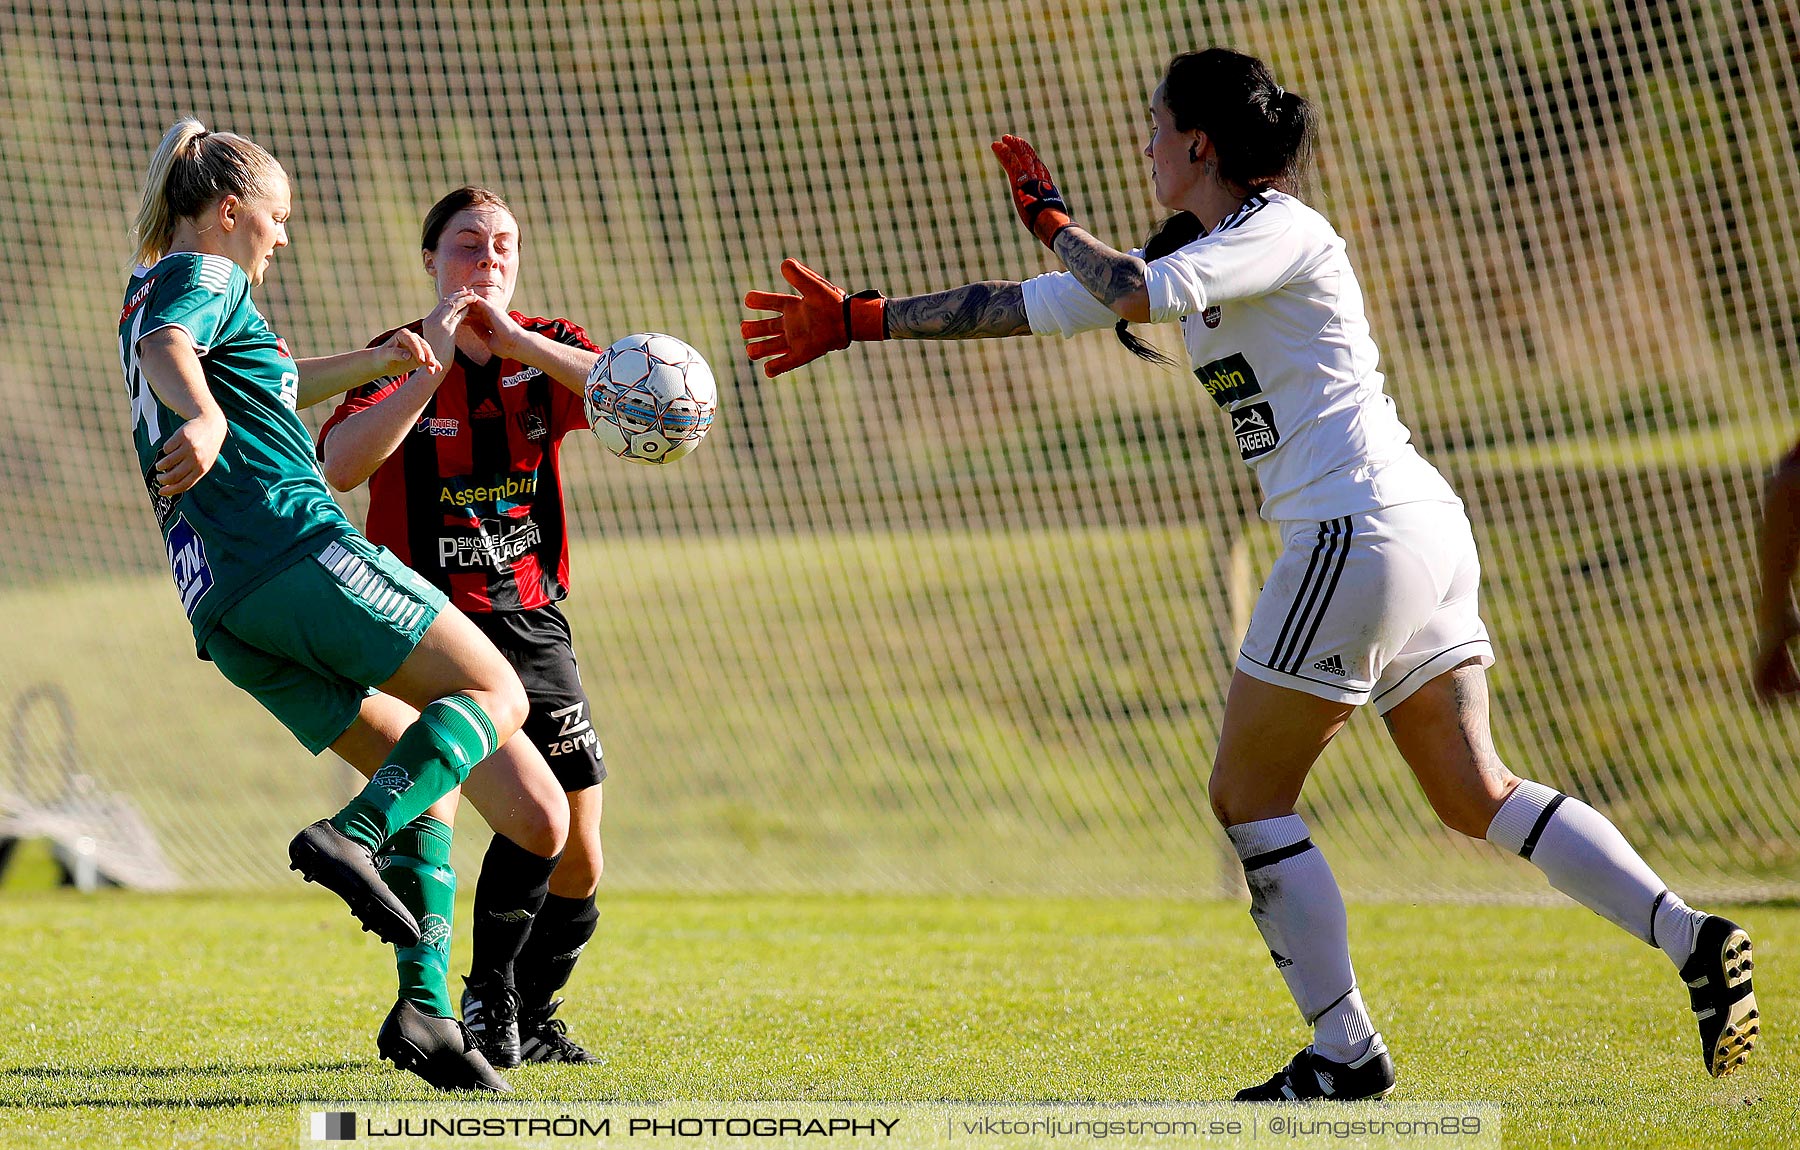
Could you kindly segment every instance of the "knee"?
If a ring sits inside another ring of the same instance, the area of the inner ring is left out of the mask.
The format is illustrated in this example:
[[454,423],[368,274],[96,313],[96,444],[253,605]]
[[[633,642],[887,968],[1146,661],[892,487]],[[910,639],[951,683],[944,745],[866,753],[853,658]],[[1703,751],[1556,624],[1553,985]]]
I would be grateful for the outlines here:
[[1434,811],[1446,827],[1471,838],[1484,840],[1496,814],[1519,782],[1498,760],[1490,760],[1477,775],[1480,784],[1463,788],[1453,793],[1436,796],[1433,803]]
[[523,687],[515,675],[480,691],[480,702],[494,726],[498,742],[503,744],[514,734],[521,729],[529,711],[529,701]]
[[1228,773],[1215,763],[1209,782],[1208,794],[1212,813],[1222,827],[1229,827],[1245,821],[1251,821],[1251,817],[1245,814],[1246,806],[1245,796]]
[[566,803],[530,804],[507,829],[507,837],[522,849],[542,858],[550,858],[565,852],[568,842],[569,823]]
[[552,878],[552,890],[566,897],[586,897],[596,891],[603,873],[603,852],[597,836],[577,834],[572,837]]

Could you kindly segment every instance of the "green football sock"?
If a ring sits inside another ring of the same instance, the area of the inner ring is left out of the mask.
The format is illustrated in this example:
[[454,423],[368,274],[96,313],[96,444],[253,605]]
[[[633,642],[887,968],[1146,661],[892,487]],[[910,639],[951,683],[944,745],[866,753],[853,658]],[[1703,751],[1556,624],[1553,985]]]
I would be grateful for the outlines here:
[[456,880],[450,861],[453,828],[433,817],[423,814],[392,837],[377,860],[384,881],[414,915],[421,928],[421,940],[416,946],[395,946],[400,998],[411,1002],[426,1014],[449,1018],[453,1013],[447,980]]
[[464,694],[453,694],[430,703],[400,738],[382,766],[354,799],[330,820],[335,828],[373,852],[466,778],[471,768],[498,748],[494,725],[478,704]]

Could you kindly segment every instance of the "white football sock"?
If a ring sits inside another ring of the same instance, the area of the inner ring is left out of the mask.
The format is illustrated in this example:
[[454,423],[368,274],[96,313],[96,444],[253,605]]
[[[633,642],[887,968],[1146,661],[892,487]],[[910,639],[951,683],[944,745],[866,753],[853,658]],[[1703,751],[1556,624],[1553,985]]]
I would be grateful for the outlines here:
[[1251,915],[1306,1022],[1315,1026],[1314,1051],[1333,1061],[1349,1063],[1366,1051],[1374,1029],[1357,991],[1348,949],[1346,912],[1339,888],[1326,861],[1311,841],[1304,821],[1297,814],[1231,826],[1226,829],[1243,864],[1251,898]]
[[1695,934],[1704,914],[1692,910],[1671,892],[1604,815],[1586,804],[1533,781],[1522,780],[1497,812],[1486,834],[1489,842],[1529,860],[1543,870],[1551,885],[1643,941],[1662,948],[1679,969],[1692,952]]

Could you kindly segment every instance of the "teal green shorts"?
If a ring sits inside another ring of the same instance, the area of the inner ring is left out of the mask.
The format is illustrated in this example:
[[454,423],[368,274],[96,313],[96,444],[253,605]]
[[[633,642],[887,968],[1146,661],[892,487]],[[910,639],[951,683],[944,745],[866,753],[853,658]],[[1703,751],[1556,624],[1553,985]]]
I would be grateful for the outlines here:
[[206,654],[228,679],[252,695],[314,754],[322,753],[350,727],[370,689],[392,678],[447,602],[446,596],[383,549],[356,533],[329,542],[313,555],[286,568],[230,608],[205,644]]

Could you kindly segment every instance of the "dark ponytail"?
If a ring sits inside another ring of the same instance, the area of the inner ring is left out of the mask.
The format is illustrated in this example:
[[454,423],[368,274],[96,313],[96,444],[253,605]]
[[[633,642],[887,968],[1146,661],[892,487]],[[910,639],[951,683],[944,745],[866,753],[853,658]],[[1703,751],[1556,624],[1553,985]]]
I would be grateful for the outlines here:
[[[1199,238],[1205,232],[1198,217],[1188,212],[1177,212],[1163,220],[1144,244],[1142,259],[1148,263],[1171,253]],[[1129,321],[1121,318],[1114,327],[1121,343],[1136,356],[1161,366],[1178,366],[1177,362],[1129,331]]]
[[[1269,188],[1300,194],[1317,136],[1316,114],[1310,102],[1278,85],[1266,64],[1253,56],[1217,47],[1177,54],[1170,63],[1161,85],[1162,99],[1178,131],[1203,130],[1214,146],[1220,180],[1248,195]],[[1198,219],[1185,211],[1165,219],[1146,243],[1142,258],[1147,263],[1172,252],[1205,234]],[[1134,354],[1151,362],[1170,364],[1174,362],[1129,332],[1126,320],[1115,325],[1121,342]]]

